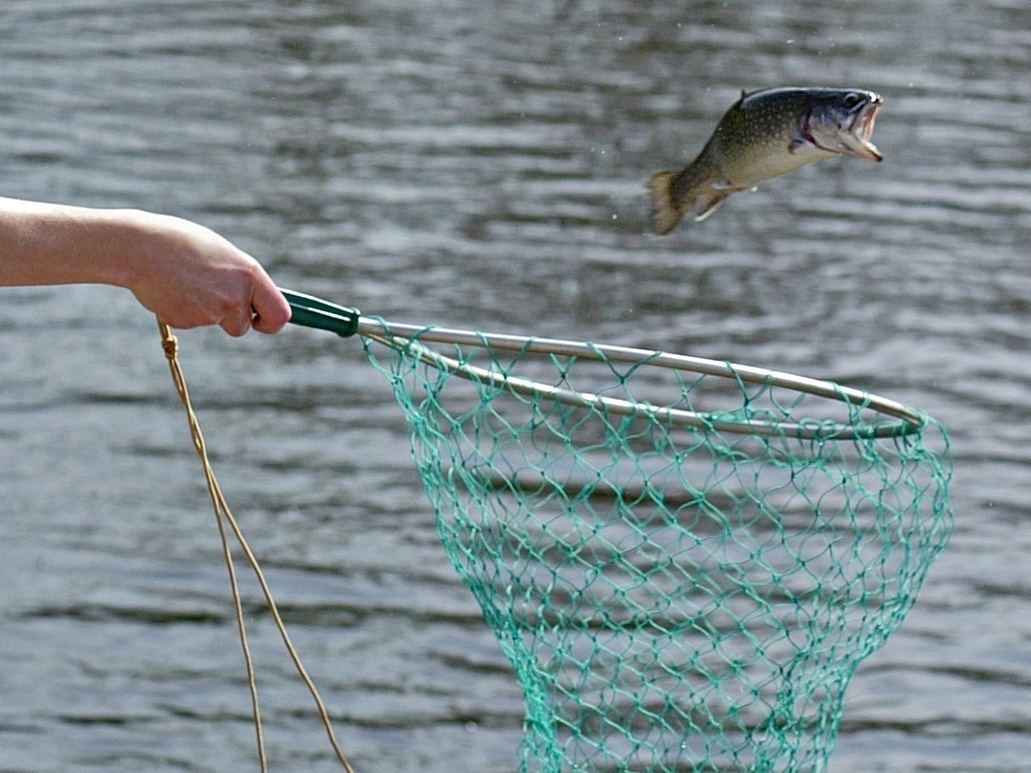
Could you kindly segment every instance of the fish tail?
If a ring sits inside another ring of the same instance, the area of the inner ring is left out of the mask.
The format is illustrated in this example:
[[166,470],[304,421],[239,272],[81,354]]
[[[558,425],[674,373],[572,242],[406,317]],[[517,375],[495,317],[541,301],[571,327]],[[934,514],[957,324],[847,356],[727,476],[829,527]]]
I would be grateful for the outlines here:
[[674,184],[678,175],[671,171],[661,171],[652,176],[648,182],[647,186],[653,207],[652,216],[652,223],[655,233],[661,235],[670,232],[679,222],[683,216],[693,205],[693,200],[683,201],[675,197]]

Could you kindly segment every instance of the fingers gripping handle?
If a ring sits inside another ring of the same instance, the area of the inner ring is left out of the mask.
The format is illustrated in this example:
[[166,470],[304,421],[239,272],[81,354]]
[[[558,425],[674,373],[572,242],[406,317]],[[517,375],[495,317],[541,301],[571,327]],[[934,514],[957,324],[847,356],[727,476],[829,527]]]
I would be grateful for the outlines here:
[[342,307],[310,295],[280,288],[280,291],[290,304],[292,311],[290,322],[300,325],[334,332],[343,337],[353,336],[358,331],[359,312],[355,309]]

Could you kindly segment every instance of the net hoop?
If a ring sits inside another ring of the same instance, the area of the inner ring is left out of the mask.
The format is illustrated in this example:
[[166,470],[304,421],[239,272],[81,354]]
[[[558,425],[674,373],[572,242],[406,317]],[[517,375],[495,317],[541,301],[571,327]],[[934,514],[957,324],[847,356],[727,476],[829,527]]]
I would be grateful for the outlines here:
[[[468,380],[510,390],[515,393],[621,416],[648,416],[675,426],[751,435],[784,436],[811,440],[894,438],[920,432],[929,420],[926,414],[905,404],[829,381],[730,362],[638,348],[561,339],[478,332],[464,329],[396,323],[361,315],[357,321],[357,334],[397,350],[408,352],[426,364]],[[870,410],[887,418],[883,421],[846,424],[822,419],[786,421],[726,418],[726,414],[703,412],[660,406],[553,386],[493,369],[469,365],[430,348],[426,343],[481,347],[488,349],[570,357],[588,360],[642,364],[734,380],[740,382],[782,388],[841,402],[856,408]]]

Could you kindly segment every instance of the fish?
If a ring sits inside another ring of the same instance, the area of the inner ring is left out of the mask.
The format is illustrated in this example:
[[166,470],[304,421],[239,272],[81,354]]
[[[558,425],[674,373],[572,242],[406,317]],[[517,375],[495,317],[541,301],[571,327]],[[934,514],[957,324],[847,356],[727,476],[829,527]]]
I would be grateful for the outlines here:
[[706,220],[732,193],[755,189],[757,183],[786,173],[813,162],[841,154],[880,162],[884,157],[871,140],[876,116],[883,105],[883,98],[875,92],[854,88],[777,87],[742,93],[721,119],[702,151],[688,166],[678,172],[668,170],[655,173],[647,183],[652,208],[652,229],[659,235],[670,233],[688,212],[695,211],[695,221]]

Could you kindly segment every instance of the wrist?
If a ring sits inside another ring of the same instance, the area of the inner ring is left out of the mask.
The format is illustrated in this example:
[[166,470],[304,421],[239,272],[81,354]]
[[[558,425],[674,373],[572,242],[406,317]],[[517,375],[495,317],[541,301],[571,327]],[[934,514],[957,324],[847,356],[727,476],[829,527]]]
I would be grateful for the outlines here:
[[157,216],[138,210],[130,209],[111,210],[88,210],[82,215],[86,220],[81,235],[85,268],[93,274],[90,281],[132,289],[148,277],[148,269],[160,255],[161,249],[158,245],[160,230],[155,222]]

